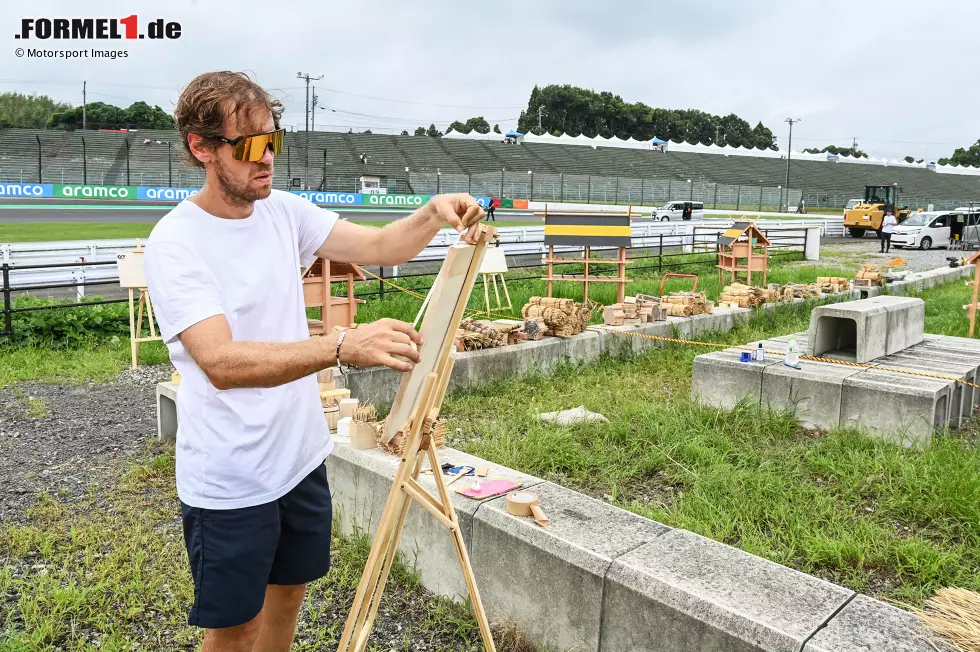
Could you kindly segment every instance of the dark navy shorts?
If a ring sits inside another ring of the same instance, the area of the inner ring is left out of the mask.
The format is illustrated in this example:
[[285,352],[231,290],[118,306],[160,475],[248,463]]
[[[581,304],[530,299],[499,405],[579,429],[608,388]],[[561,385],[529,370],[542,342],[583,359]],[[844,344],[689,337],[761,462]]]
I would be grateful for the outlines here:
[[267,586],[306,584],[326,575],[329,569],[332,516],[332,506],[325,465],[321,464],[286,495],[273,502],[251,507],[227,510],[215,510],[190,507],[181,502],[184,534],[194,585],[194,601],[188,617],[189,625],[212,629],[238,626],[256,618],[263,605]]

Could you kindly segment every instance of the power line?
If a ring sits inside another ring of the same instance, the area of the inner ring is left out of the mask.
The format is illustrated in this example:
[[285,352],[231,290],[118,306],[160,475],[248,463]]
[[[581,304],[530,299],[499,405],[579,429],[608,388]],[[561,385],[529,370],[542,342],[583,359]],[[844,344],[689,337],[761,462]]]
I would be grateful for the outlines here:
[[325,87],[324,91],[345,95],[388,102],[425,106],[430,106],[446,108],[485,109],[521,109],[526,108],[523,106],[495,106],[473,105],[461,105],[421,102],[391,98],[386,98],[347,92],[334,89],[326,89]]

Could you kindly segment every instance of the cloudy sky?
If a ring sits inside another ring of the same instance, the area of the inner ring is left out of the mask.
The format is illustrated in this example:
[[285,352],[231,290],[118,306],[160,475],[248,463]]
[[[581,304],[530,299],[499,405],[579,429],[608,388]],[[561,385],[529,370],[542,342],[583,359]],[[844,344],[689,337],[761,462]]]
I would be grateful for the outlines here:
[[[394,133],[435,122],[443,131],[450,121],[480,114],[503,128],[513,127],[533,85],[570,84],[617,93],[625,100],[666,108],[695,108],[722,115],[735,112],[753,124],[761,120],[786,144],[789,117],[803,119],[793,130],[793,148],[853,143],[873,156],[938,158],[980,139],[980,87],[975,60],[980,3],[942,0],[829,0],[806,2],[758,0],[608,1],[471,2],[442,0],[338,2],[187,0],[112,0],[0,2],[0,33],[8,45],[0,55],[0,90],[47,94],[59,101],[81,103],[82,80],[86,80],[89,100],[125,105],[141,99],[170,111],[183,85],[200,72],[219,69],[248,70],[286,103],[285,124],[303,128],[305,87],[297,72],[323,78],[313,84],[321,102],[315,120],[317,128],[367,128]],[[170,41],[71,41],[14,39],[24,18],[122,18],[135,13],[141,26],[157,18],[181,23],[181,37]],[[16,48],[127,50],[128,56],[119,60],[17,58]]]

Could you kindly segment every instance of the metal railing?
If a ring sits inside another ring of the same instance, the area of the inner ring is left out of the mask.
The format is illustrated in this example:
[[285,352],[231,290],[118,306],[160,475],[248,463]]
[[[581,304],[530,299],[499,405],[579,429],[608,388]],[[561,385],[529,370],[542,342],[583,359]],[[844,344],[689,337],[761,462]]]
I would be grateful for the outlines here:
[[[0,335],[13,336],[13,315],[35,311],[59,309],[128,302],[128,298],[89,300],[82,301],[88,287],[118,286],[118,278],[113,275],[116,263],[114,255],[112,260],[27,264],[0,263],[3,325]],[[665,228],[658,225],[645,225],[634,229],[633,245],[626,250],[631,270],[655,269],[659,272],[710,265],[717,259],[718,239],[726,227],[700,226],[697,235],[693,228]],[[427,292],[432,284],[415,285],[411,279],[434,279],[438,269],[432,263],[443,259],[456,234],[448,230],[439,234],[419,256],[404,265],[369,269],[382,278],[355,282],[355,298],[383,300],[393,289],[385,289],[385,283],[410,281],[412,291]],[[530,270],[543,268],[542,258],[547,250],[543,236],[543,227],[533,227],[535,237],[528,237],[528,229],[516,228],[500,246],[504,247],[509,270]],[[760,229],[771,242],[770,257],[798,256],[806,249],[811,228]],[[36,306],[14,307],[15,294],[54,289],[75,289],[76,301]],[[68,278],[37,283],[37,273],[68,272]],[[616,251],[616,247],[593,247],[591,251],[598,255],[592,261],[599,264],[612,262],[602,258],[603,254]],[[508,281],[538,280],[542,276],[538,274],[508,275]],[[14,273],[35,275],[35,281],[15,283]],[[580,247],[555,247],[556,252],[582,251]],[[610,275],[614,270],[591,270],[592,275]]]

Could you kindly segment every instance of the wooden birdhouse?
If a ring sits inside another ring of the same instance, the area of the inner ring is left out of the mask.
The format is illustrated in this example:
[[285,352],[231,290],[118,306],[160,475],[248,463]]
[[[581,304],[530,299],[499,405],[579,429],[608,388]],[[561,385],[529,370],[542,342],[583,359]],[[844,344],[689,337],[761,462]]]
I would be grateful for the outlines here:
[[751,285],[752,272],[761,272],[763,276],[763,285],[767,283],[768,260],[768,248],[771,244],[764,234],[750,221],[736,223],[718,237],[718,257],[719,279],[723,283],[725,271],[731,273],[731,283],[737,282],[738,274],[744,272],[746,276],[746,284]]
[[[321,308],[321,319],[307,319],[311,335],[322,335],[338,325],[349,326],[355,322],[357,305],[365,301],[354,297],[354,282],[360,280],[365,280],[365,276],[357,267],[347,263],[333,262],[318,257],[302,275],[305,304],[306,308],[315,307]],[[346,283],[346,292],[338,296],[333,296],[330,285],[335,282]]]

